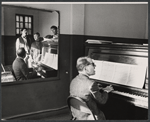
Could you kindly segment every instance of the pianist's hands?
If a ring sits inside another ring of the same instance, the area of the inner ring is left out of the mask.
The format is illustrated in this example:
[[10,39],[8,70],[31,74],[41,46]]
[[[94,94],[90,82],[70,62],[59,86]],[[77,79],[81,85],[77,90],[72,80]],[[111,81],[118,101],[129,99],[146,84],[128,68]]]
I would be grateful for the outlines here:
[[110,85],[111,86],[107,86],[104,88],[102,89],[108,93],[112,91],[113,90],[114,90],[112,86]]

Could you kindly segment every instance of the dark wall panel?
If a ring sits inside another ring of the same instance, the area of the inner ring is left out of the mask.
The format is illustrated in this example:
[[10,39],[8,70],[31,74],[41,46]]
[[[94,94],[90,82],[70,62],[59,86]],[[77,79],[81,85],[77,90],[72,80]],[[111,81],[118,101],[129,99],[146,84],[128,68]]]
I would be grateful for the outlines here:
[[76,67],[76,62],[79,57],[84,56],[85,56],[85,52],[84,54],[85,50],[84,41],[84,36],[78,35],[72,35],[71,38],[71,50],[72,48],[71,52],[72,50],[71,56],[72,57],[71,60],[72,65],[71,63],[72,69],[72,78],[74,78],[78,73]]
[[4,47],[3,46],[4,52],[4,60],[5,64],[3,65],[11,65],[16,57],[16,50],[15,46],[16,38],[15,36],[3,36],[2,40],[3,38],[2,42]]

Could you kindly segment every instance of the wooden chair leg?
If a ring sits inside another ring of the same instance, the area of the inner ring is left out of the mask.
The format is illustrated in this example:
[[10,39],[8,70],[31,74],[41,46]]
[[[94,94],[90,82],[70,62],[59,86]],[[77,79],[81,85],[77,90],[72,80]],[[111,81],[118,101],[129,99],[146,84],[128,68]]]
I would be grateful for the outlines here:
[[71,120],[77,120],[75,119],[77,118],[72,116]]

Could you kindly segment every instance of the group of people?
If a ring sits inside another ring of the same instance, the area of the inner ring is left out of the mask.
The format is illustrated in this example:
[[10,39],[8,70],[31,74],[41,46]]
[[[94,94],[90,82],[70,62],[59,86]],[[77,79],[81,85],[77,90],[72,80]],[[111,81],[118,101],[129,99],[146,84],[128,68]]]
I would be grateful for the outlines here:
[[[12,65],[12,67],[14,74],[16,78],[16,80],[25,80],[33,78],[35,78],[36,74],[34,70],[33,71],[32,73],[29,73],[29,68],[31,67],[32,63],[36,63],[37,64],[41,59],[42,49],[43,45],[42,41],[43,39],[38,32],[34,33],[34,41],[31,40],[28,36],[28,32],[26,28],[22,28],[21,31],[21,35],[16,41],[16,54],[17,56]],[[58,42],[58,38],[57,27],[55,26],[51,26],[50,29],[52,31],[51,40],[53,42]]]
[[[87,104],[88,106],[94,114],[94,115],[97,119],[98,120],[104,120],[106,119],[104,113],[100,110],[98,106],[100,105],[104,105],[108,100],[108,93],[112,91],[113,87],[111,86],[103,87],[95,81],[91,79],[90,80],[90,76],[95,74],[95,68],[96,66],[91,58],[87,57],[81,57],[77,59],[76,69],[77,68],[79,74],[71,81],[70,86],[70,96],[75,96],[79,97],[84,100]],[[29,57],[35,62],[37,62],[41,60],[41,56],[42,46],[40,35],[39,33],[35,33],[34,36],[35,42],[32,43],[30,39],[28,38],[27,33],[27,29],[23,28],[21,37],[18,38],[16,42],[16,52],[17,56],[14,62],[13,63],[13,70],[17,80],[25,80],[36,77],[35,76],[36,72],[34,71],[31,73],[29,73],[29,70],[27,65]],[[82,112],[81,111],[74,108],[72,108],[72,111],[77,120],[92,120],[94,119],[92,115]],[[54,42],[58,42],[57,27],[52,25],[51,30],[54,34],[52,40]],[[48,35],[44,38],[51,38],[51,35]]]

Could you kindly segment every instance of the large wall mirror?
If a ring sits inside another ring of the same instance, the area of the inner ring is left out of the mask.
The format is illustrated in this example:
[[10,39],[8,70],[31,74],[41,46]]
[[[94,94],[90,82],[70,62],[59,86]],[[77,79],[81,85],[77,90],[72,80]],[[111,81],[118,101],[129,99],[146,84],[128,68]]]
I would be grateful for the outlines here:
[[[59,29],[60,25],[59,20],[60,18],[59,11],[55,10],[40,9],[29,7],[23,7],[15,5],[2,4],[1,23],[1,78],[1,82],[4,83],[12,82],[16,83],[22,81],[41,81],[45,80],[46,81],[52,79],[58,79],[59,77],[59,68],[58,64],[59,50]],[[26,52],[26,57],[24,59],[26,64],[28,68],[28,76],[30,76],[26,79],[20,80],[20,79],[17,73],[21,71],[16,71],[15,67],[19,67],[19,63],[15,66],[15,64],[13,64],[17,57],[17,51],[21,48],[17,48],[17,40],[19,37],[19,41],[20,45],[24,44],[24,48]],[[20,37],[23,37],[23,33],[27,34],[25,40],[30,43],[26,47],[26,42],[21,42],[25,38],[20,39]],[[29,52],[27,52],[28,48]]]

